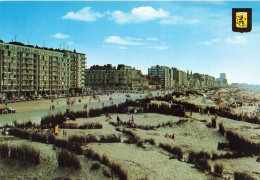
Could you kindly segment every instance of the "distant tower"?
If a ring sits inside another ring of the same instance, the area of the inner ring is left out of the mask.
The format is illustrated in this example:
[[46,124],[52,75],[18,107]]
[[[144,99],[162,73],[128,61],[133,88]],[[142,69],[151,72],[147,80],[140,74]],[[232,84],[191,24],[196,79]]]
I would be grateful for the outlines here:
[[187,75],[189,75],[189,70],[187,70]]
[[220,73],[220,79],[226,79],[226,73]]
[[192,74],[192,69],[191,71],[191,76]]

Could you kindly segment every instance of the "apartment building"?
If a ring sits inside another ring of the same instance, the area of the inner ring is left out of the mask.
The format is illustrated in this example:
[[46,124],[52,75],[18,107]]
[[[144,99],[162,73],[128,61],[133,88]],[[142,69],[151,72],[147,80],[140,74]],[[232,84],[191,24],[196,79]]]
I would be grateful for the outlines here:
[[12,42],[6,43],[0,40],[0,78],[1,76],[0,85],[0,97],[9,97],[25,95],[26,96],[42,94],[61,93],[73,93],[81,91],[84,85],[84,72],[86,60],[85,54],[79,53],[75,51],[71,51],[28,45],[18,42]]
[[226,73],[220,73],[220,78],[217,78],[216,81],[219,87],[226,87],[228,84],[228,80],[226,78]]
[[156,65],[158,66],[151,66],[151,68],[148,68],[148,75],[154,76],[158,76],[161,80],[161,87],[165,89],[173,88],[175,84],[173,77],[174,79],[174,73],[173,69],[170,68],[166,66],[162,66]]
[[92,89],[136,89],[142,86],[143,75],[142,74],[140,70],[136,70],[136,69],[130,66],[127,66],[123,64],[118,64],[117,68],[111,64],[108,64],[103,66],[95,65],[90,67],[90,69],[86,69],[85,76],[85,86]]

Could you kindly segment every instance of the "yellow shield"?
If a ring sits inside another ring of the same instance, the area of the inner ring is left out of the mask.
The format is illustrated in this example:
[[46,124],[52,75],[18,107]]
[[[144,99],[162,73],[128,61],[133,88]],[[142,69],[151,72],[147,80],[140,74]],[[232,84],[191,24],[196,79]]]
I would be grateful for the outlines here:
[[247,28],[247,12],[236,12],[236,27],[239,28]]

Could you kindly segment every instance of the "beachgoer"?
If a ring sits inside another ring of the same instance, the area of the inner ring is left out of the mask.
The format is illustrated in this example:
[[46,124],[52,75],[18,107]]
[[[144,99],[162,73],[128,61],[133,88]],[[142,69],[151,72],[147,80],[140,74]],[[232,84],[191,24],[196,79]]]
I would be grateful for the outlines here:
[[257,162],[260,162],[260,153],[258,159],[257,157]]
[[131,117],[132,121],[134,121],[134,118],[132,114],[132,119]]
[[50,105],[50,110],[52,110],[52,105]]
[[173,132],[172,139],[176,140],[175,139],[175,134]]
[[135,125],[134,120],[132,120],[131,125],[131,127],[134,127]]
[[168,133],[166,133],[165,136],[167,139],[169,137]]
[[55,110],[55,106],[53,105],[52,104],[52,109]]
[[120,117],[117,115],[117,120],[119,126],[121,122],[121,121]]

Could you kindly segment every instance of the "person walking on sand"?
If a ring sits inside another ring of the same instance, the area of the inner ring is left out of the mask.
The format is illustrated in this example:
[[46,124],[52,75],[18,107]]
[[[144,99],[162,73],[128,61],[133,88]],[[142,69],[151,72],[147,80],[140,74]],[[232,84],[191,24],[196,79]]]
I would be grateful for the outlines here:
[[52,105],[50,105],[50,110],[52,110]]

